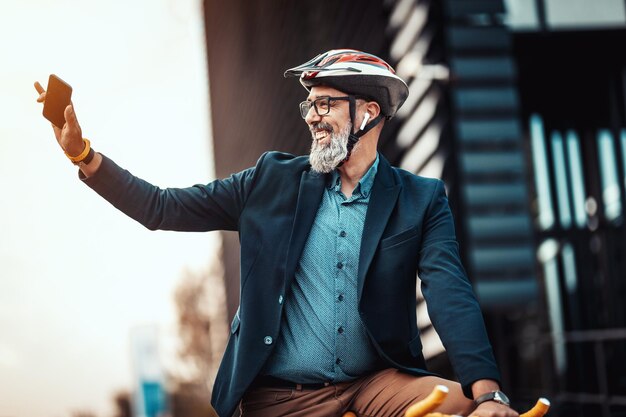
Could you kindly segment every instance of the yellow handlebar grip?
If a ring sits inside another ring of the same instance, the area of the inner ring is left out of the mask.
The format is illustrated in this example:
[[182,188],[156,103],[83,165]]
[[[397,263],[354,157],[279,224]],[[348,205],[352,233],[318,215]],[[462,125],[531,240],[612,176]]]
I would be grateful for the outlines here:
[[540,398],[532,409],[527,412],[520,415],[520,417],[541,417],[546,414],[550,407],[550,401],[545,398]]
[[464,416],[444,414],[436,412],[434,413],[429,413],[424,416],[425,417],[462,417]]
[[422,417],[426,414],[433,410],[443,403],[448,394],[449,390],[446,386],[441,385],[437,385],[429,395],[423,400],[411,406],[405,413],[405,417]]

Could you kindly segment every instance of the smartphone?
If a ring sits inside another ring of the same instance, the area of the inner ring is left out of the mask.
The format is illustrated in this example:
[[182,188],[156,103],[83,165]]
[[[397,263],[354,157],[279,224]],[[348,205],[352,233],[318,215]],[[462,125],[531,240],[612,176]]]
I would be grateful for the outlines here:
[[43,111],[43,116],[50,121],[57,127],[61,129],[65,123],[64,112],[65,108],[71,103],[72,87],[67,83],[52,73],[49,77]]

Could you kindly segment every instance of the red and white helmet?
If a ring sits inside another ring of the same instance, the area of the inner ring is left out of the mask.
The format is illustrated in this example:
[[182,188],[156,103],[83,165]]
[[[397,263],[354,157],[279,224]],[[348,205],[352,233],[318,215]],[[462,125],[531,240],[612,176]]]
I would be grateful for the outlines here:
[[398,109],[408,97],[409,91],[407,84],[399,77],[395,73],[394,69],[386,62],[377,56],[356,50],[348,49],[337,49],[323,53],[303,64],[285,71],[284,77],[299,77],[302,85],[308,90],[317,85],[326,85],[337,89],[348,94],[369,98],[375,101],[380,105],[382,114],[387,118],[393,117]]

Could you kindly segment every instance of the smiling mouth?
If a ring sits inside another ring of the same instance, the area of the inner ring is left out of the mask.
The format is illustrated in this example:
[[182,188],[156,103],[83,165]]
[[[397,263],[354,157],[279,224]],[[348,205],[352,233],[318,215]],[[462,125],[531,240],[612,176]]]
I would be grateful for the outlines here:
[[330,136],[330,132],[326,130],[319,130],[321,131],[317,131],[314,133],[314,137],[316,141],[320,141],[325,139]]

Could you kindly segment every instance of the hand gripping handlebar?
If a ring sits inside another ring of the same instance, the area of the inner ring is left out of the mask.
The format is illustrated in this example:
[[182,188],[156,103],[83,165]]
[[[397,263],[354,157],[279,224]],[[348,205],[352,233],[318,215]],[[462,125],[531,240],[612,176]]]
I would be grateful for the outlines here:
[[[448,394],[449,390],[446,386],[441,385],[437,385],[429,395],[424,399],[412,405],[405,413],[405,417],[463,417],[431,412],[443,403]],[[551,403],[545,398],[540,398],[532,409],[520,415],[520,417],[541,417],[545,415],[549,409]],[[357,417],[356,413],[349,411],[343,414],[343,417]]]

